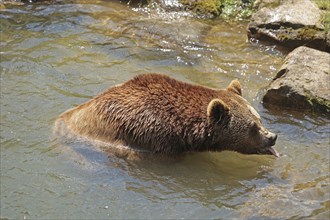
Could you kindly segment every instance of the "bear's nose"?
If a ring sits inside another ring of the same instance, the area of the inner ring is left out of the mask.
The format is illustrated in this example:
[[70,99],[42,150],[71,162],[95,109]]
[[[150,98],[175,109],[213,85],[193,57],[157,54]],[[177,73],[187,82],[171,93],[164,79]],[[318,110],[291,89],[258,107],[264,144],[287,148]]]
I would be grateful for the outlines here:
[[277,139],[277,135],[273,133],[269,132],[270,136],[269,137],[269,142],[270,146],[276,145],[275,144],[275,143]]

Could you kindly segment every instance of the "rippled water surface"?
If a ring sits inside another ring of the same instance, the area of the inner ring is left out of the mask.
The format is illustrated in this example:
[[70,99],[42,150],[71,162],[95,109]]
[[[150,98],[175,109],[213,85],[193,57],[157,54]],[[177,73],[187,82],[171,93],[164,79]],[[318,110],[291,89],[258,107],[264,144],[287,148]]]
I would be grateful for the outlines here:
[[[2,7],[0,16],[1,46],[1,204],[0,218],[59,219],[149,218],[223,219],[241,218],[296,219],[303,217],[319,219],[329,219],[330,200],[329,195],[329,120],[322,115],[282,110],[268,110],[260,104],[263,89],[267,86],[281,64],[283,55],[274,48],[250,44],[246,38],[246,23],[228,23],[217,20],[199,20],[183,13],[164,13],[160,10],[139,10],[111,1],[78,1],[64,4],[10,5]],[[242,83],[244,95],[260,113],[266,127],[279,135],[276,147],[282,156],[277,159],[267,156],[252,155],[248,156],[230,152],[192,154],[173,162],[132,162],[108,156],[80,143],[75,144],[78,153],[59,151],[60,146],[51,140],[52,127],[55,119],[62,112],[87,100],[110,86],[117,85],[143,72],[160,72],[184,81],[222,89],[234,78],[238,78]]]

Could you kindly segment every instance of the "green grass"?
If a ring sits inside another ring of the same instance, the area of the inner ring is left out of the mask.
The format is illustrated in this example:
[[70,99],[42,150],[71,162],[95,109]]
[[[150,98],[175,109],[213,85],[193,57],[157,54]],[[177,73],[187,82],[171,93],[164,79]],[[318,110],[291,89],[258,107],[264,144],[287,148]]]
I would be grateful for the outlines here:
[[222,0],[222,7],[221,14],[220,16],[224,19],[244,20],[250,18],[252,14],[253,1],[251,0],[243,2],[242,0]]
[[321,10],[330,10],[330,1],[328,0],[313,0]]
[[313,0],[316,4],[322,11],[323,12],[322,17],[322,22],[325,28],[325,30],[327,33],[330,29],[330,0]]
[[243,20],[249,18],[252,14],[253,0],[244,0],[246,1],[238,0],[179,0],[183,5],[187,5],[190,9],[196,12],[201,15],[213,15],[213,17],[219,16],[226,20]]

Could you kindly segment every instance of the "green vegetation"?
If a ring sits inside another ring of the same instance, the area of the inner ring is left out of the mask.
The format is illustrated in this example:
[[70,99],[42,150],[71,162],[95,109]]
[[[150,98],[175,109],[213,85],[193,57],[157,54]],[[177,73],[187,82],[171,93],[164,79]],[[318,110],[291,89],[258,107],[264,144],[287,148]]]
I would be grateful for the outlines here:
[[291,36],[287,33],[281,33],[279,34],[278,35],[278,40],[284,42],[282,41],[287,41],[291,39]]
[[310,92],[306,91],[305,92],[306,100],[310,105],[313,109],[315,109],[320,110],[318,109],[324,110],[328,112],[330,109],[330,102],[327,100],[320,97],[313,96]]
[[219,15],[220,13],[220,9],[222,5],[222,4],[221,0],[180,0],[181,3],[188,6],[189,7],[194,11],[199,14],[204,15]]
[[313,0],[321,10],[330,10],[330,1],[328,0]]
[[303,27],[303,28],[298,29],[297,35],[297,39],[311,39],[315,38],[316,34],[317,36],[318,31],[312,28],[307,27]]
[[322,18],[322,22],[325,28],[325,30],[327,33],[330,29],[330,9],[328,10],[327,11],[323,13]]
[[322,17],[322,22],[325,28],[325,30],[327,33],[330,29],[330,1],[328,0],[313,0],[322,11],[323,12]]
[[227,19],[241,20],[249,18],[252,14],[253,0],[178,0],[183,4],[187,6],[192,10],[201,15],[211,17],[219,16],[224,19],[229,20]]
[[225,18],[223,19],[228,19],[243,20],[251,17],[252,14],[253,0],[228,0],[222,0],[222,9],[220,17]]
[[[256,0],[179,0],[181,3],[197,13],[197,14],[208,17],[216,17],[218,16],[226,20],[244,20],[250,18],[252,14],[253,8],[253,4]],[[330,30],[330,0],[311,0],[316,3],[318,7],[322,10],[323,13],[322,18],[322,22],[325,27],[325,30],[328,31]]]

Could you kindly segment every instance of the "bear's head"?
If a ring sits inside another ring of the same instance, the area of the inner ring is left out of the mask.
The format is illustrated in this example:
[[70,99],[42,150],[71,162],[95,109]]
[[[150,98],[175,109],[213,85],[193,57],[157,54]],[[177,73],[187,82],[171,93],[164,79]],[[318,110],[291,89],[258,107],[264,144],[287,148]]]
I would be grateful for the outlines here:
[[274,146],[277,138],[276,134],[272,133],[262,126],[260,116],[256,111],[242,96],[242,90],[239,81],[233,80],[227,88],[219,91],[219,98],[216,98],[210,101],[207,108],[207,112],[208,122],[212,129],[212,142],[215,149],[223,150],[224,149],[236,151],[245,154],[270,154],[278,157],[279,155],[275,149],[271,146]]

